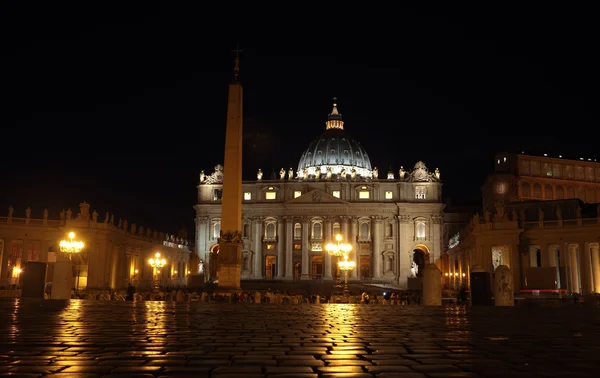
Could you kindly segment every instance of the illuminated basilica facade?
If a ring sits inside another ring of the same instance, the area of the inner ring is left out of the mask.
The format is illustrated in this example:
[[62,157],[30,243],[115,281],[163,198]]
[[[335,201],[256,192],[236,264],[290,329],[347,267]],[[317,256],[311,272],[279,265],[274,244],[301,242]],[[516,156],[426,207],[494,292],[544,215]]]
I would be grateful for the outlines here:
[[[255,180],[243,182],[242,235],[243,242],[241,280],[333,280],[339,276],[335,257],[330,257],[323,247],[341,233],[344,242],[352,244],[351,258],[357,265],[349,275],[350,280],[394,283],[406,288],[410,276],[417,276],[425,263],[440,258],[442,249],[442,224],[443,216],[442,187],[439,170],[430,171],[420,160],[411,169],[388,172],[382,178],[371,162],[365,149],[345,131],[343,119],[334,100],[333,109],[329,115],[324,133],[313,141],[302,154],[297,168],[281,169],[277,177],[265,178],[259,168]],[[223,175],[227,168],[217,164],[211,174],[200,173],[196,211],[196,252],[202,261],[199,269],[205,269],[206,279],[218,280],[216,264],[211,265],[211,257],[218,252]]]

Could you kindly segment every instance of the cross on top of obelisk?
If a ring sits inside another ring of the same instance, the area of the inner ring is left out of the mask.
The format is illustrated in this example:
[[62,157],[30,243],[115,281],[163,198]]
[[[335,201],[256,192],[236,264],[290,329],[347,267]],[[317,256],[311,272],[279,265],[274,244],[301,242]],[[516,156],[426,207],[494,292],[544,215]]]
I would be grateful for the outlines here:
[[239,47],[239,45],[236,45],[236,49],[231,51],[235,53],[234,66],[234,81],[238,82],[239,70],[240,70],[239,65],[239,53],[243,51]]

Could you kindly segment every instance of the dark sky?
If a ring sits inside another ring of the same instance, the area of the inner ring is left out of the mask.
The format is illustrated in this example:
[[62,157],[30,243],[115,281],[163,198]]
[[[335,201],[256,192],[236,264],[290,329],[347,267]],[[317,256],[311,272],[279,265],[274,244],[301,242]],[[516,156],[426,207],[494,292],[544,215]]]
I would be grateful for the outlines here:
[[0,89],[2,96],[2,143],[0,209],[15,206],[15,216],[23,216],[28,205],[39,218],[46,206],[55,218],[60,210],[87,201],[102,215],[108,211],[143,226],[173,232],[183,223],[192,231],[198,173],[223,162],[227,88],[232,76],[232,50],[238,42],[242,48],[241,75],[245,98],[245,178],[252,180],[258,167],[267,172],[297,165],[301,153],[324,129],[332,97],[337,96],[347,131],[360,141],[383,176],[389,168],[412,167],[418,159],[441,170],[445,196],[460,204],[477,201],[481,182],[493,168],[493,155],[504,150],[596,157],[598,137],[582,137],[585,129],[597,136],[599,113],[597,40],[598,24],[591,9],[538,6],[511,8],[381,8],[360,3],[360,8],[312,8],[306,3],[287,3],[286,7],[234,9],[230,3],[221,9],[203,4],[181,5],[168,2],[119,3],[111,7],[84,2],[62,5],[43,3],[3,2],[0,11],[2,42]]

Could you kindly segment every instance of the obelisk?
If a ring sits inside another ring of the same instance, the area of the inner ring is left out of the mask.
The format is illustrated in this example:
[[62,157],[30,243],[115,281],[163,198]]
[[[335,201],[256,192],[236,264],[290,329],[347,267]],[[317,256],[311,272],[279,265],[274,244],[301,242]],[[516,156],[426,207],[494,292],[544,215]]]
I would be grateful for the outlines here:
[[222,198],[221,215],[221,228],[219,242],[218,273],[218,290],[240,290],[241,257],[242,191],[242,139],[243,123],[242,119],[243,97],[243,91],[239,79],[239,54],[241,50],[238,47],[235,51],[234,80],[229,86],[227,115]]

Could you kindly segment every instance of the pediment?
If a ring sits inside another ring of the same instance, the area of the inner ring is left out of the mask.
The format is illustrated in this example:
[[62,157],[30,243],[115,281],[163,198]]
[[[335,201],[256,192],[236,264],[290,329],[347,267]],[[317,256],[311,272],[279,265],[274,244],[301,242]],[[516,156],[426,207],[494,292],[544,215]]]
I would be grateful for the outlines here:
[[317,204],[321,203],[326,204],[347,204],[347,202],[340,199],[326,192],[319,189],[314,189],[305,193],[298,197],[293,199],[286,202],[286,204]]

